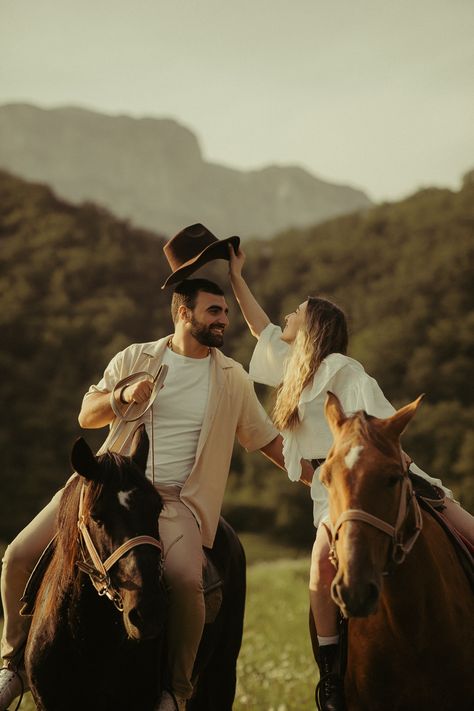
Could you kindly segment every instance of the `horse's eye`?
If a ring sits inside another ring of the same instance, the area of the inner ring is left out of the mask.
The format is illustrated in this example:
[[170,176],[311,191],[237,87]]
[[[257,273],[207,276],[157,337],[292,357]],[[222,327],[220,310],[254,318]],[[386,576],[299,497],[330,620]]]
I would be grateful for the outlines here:
[[103,527],[104,525],[104,521],[100,513],[91,513],[91,518],[94,523],[99,527]]
[[398,474],[393,474],[395,475],[391,475],[388,479],[388,483],[389,487],[394,487],[401,481],[402,477],[402,475]]

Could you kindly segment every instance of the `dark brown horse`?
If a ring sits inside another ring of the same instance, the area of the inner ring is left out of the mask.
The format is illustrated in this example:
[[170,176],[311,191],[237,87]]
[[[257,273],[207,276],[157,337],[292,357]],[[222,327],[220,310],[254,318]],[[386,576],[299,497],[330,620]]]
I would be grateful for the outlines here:
[[[60,507],[54,553],[38,593],[25,655],[25,662],[35,703],[41,711],[133,711],[153,711],[167,679],[166,648],[166,625],[167,595],[162,581],[163,559],[157,521],[162,507],[160,496],[144,475],[149,443],[143,427],[135,435],[133,454],[129,458],[111,452],[95,457],[82,438],[74,446],[71,459],[77,475],[67,486]],[[195,668],[196,695],[188,704],[190,711],[230,711],[235,694],[236,662],[241,643],[245,596],[245,558],[235,532],[221,519],[213,554],[223,580],[223,603],[215,621],[206,627]]]
[[469,582],[444,531],[431,515],[420,509],[414,496],[400,444],[400,436],[418,408],[421,398],[401,409],[388,419],[379,419],[360,412],[347,417],[335,395],[329,393],[326,403],[326,416],[335,440],[323,467],[321,477],[329,492],[333,560],[338,570],[330,593],[348,622],[348,649],[345,689],[348,708],[353,711],[460,711],[474,708],[474,676],[472,672],[474,655],[474,604]]

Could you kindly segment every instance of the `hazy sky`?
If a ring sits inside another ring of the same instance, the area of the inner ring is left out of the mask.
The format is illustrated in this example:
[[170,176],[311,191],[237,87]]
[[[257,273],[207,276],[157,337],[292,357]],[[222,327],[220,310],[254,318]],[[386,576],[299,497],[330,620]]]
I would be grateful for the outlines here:
[[0,0],[0,103],[26,101],[45,107],[75,104],[110,113],[174,118],[197,133],[205,159],[240,168],[251,168],[273,163],[302,165],[321,178],[364,188],[374,200],[397,199],[427,184],[458,188],[461,174],[474,166],[473,136],[474,3],[468,0],[218,0]]

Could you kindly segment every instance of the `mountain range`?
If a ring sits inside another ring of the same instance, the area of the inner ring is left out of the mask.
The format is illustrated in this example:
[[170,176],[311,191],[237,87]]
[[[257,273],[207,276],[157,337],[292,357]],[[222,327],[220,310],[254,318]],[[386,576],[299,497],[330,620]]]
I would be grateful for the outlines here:
[[244,171],[205,161],[196,134],[174,120],[162,118],[135,118],[123,115],[111,116],[77,107],[46,109],[27,104],[7,104],[0,107],[0,167],[23,178],[48,184],[61,197],[76,203],[90,201],[101,204],[136,225],[170,237],[186,224],[203,221],[220,239],[234,233],[244,236],[269,237],[288,228],[310,226],[338,216],[366,209],[373,203],[362,190],[323,181],[300,167],[272,165],[255,170]]

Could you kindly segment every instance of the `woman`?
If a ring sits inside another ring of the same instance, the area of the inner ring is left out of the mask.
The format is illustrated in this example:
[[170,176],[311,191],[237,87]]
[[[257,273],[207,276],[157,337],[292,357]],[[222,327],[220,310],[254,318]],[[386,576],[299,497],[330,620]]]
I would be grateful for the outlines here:
[[[377,417],[386,418],[395,412],[375,380],[366,374],[361,364],[346,355],[348,336],[346,318],[338,306],[325,299],[311,296],[286,317],[283,331],[271,322],[252,294],[242,275],[245,253],[240,249],[236,254],[230,249],[230,278],[235,295],[251,332],[258,340],[249,368],[252,379],[278,388],[272,419],[283,435],[283,451],[289,478],[297,482],[301,475],[301,459],[324,460],[333,440],[324,415],[324,403],[328,389],[336,394],[347,412],[362,410]],[[337,608],[330,595],[330,587],[336,571],[329,559],[329,542],[326,528],[318,524],[328,519],[328,504],[326,491],[320,481],[317,467],[310,492],[314,503],[314,523],[317,528],[311,559],[310,584],[310,603],[317,631],[320,651],[320,676],[326,679],[322,687],[322,710],[331,711],[345,708],[342,681],[337,672],[339,652],[338,645]],[[442,489],[446,496],[446,515],[463,535],[471,541],[474,537],[474,518],[454,501],[451,491],[411,463],[410,470]]]

